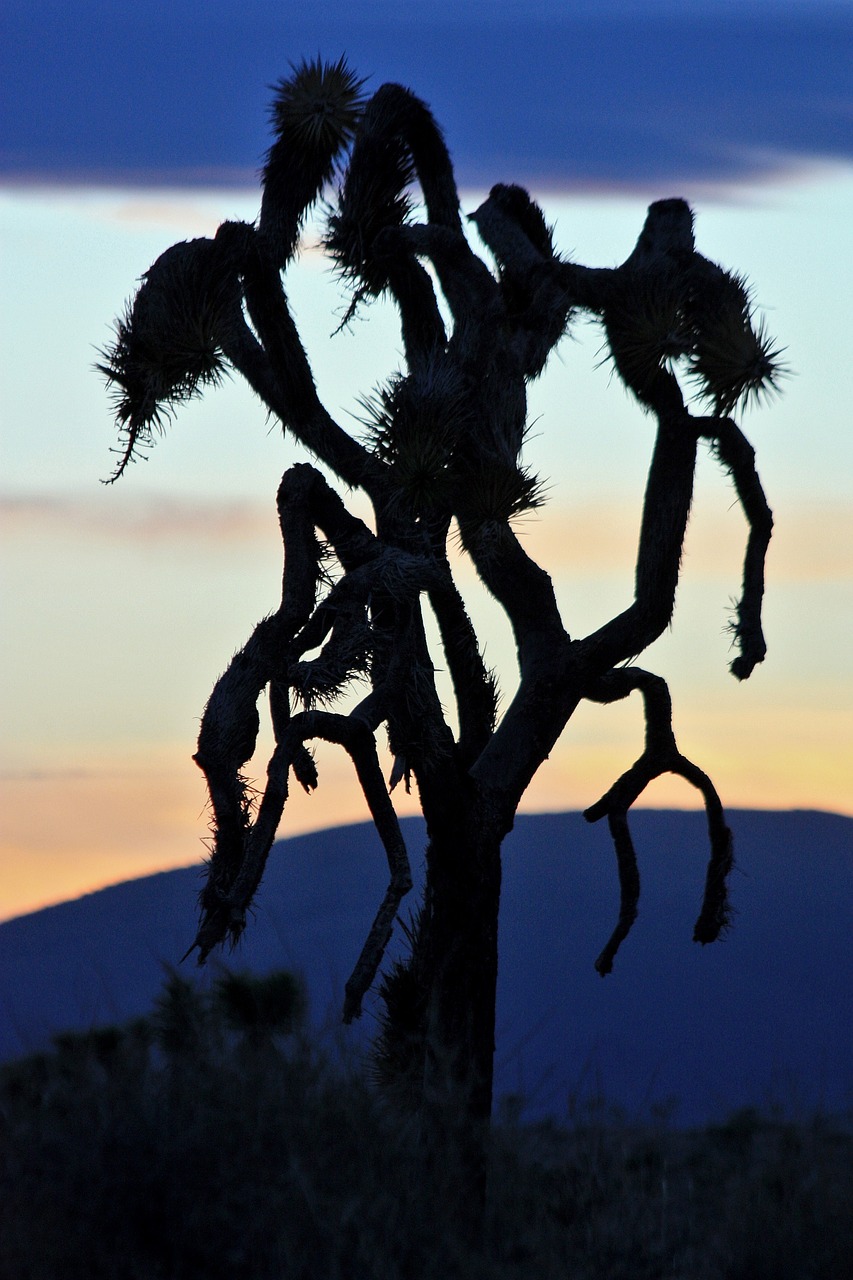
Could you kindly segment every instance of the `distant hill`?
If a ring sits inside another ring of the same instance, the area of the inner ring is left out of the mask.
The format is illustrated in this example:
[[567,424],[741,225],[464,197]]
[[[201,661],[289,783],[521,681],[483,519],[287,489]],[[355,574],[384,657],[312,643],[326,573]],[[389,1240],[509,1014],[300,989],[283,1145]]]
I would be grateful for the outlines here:
[[[632,820],[644,884],[639,918],[606,980],[592,966],[614,923],[618,905],[615,862],[604,826],[589,827],[578,814],[521,816],[506,844],[500,942],[497,1095],[524,1094],[530,1114],[565,1115],[570,1101],[597,1094],[635,1114],[676,1098],[675,1122],[693,1124],[745,1105],[781,1105],[789,1110],[853,1108],[853,819],[813,812],[733,812],[737,866],[731,881],[735,925],[725,940],[703,949],[690,941],[703,886],[707,850],[703,814],[640,810]],[[0,925],[0,1059],[44,1047],[52,1032],[119,1021],[148,1011],[162,981],[164,964],[175,965],[193,937],[200,869],[194,866],[132,881]],[[364,824],[277,842],[243,946],[225,961],[233,968],[292,968],[306,977],[315,1024],[345,1042],[350,1033],[337,1030],[342,990],[385,886],[385,858],[371,826]],[[414,871],[421,871],[425,833],[419,819],[403,822]],[[374,1018],[370,1002],[351,1041],[363,1045]],[[181,971],[208,983],[217,966],[200,971],[188,961]]]

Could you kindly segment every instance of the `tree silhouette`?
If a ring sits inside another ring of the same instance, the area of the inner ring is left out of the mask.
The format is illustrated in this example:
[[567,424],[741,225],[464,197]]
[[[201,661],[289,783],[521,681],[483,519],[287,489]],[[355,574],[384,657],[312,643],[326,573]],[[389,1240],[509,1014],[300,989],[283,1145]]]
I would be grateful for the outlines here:
[[[276,419],[347,488],[363,490],[373,507],[373,528],[352,513],[318,468],[305,462],[286,471],[276,494],[285,562],[280,606],[260,623],[215,685],[203,717],[195,758],[209,785],[214,830],[196,942],[199,958],[241,935],[294,779],[308,791],[319,785],[311,741],[335,742],[349,755],[388,857],[390,883],[346,988],[344,1021],[356,1018],[379,969],[402,898],[411,886],[408,858],[389,792],[399,783],[416,786],[428,833],[424,898],[407,930],[410,953],[379,980],[384,1004],[376,1072],[426,1117],[425,1131],[456,1143],[475,1203],[483,1188],[484,1135],[491,1110],[501,846],[528,785],[582,700],[609,704],[639,692],[645,708],[646,742],[639,759],[584,816],[609,821],[622,889],[618,923],[595,965],[605,975],[636,914],[640,880],[626,814],[648,783],[664,772],[678,773],[699,790],[706,806],[711,854],[695,940],[711,943],[727,924],[726,877],[732,865],[732,839],[713,782],[675,745],[668,685],[633,662],[665,629],[672,616],[699,441],[707,441],[734,484],[748,524],[742,594],[735,617],[733,675],[745,680],[766,654],[761,622],[764,558],[772,524],[749,444],[730,414],[777,385],[779,354],[753,316],[748,286],[695,251],[691,209],[679,198],[653,203],[631,256],[617,269],[588,268],[559,256],[540,207],[517,185],[497,185],[470,218],[492,258],[485,263],[468,241],[446,143],[427,106],[404,87],[387,83],[371,96],[343,61],[302,63],[276,89],[258,222],[224,222],[214,237],[175,244],[152,265],[100,365],[114,391],[122,441],[117,478],[178,406],[236,370]],[[513,528],[514,518],[544,501],[538,480],[523,466],[527,389],[579,313],[599,319],[615,372],[657,424],[637,553],[634,600],[590,635],[569,636],[547,572],[531,559]],[[308,212],[337,176],[337,195],[326,216],[325,247],[352,292],[347,321],[364,304],[386,294],[397,305],[404,353],[404,368],[363,403],[368,419],[362,439],[349,434],[329,415],[318,394],[282,285]],[[496,687],[454,577],[449,547],[454,539],[511,623],[520,684],[500,715]],[[276,742],[259,793],[244,775],[259,733],[258,699],[265,688]],[[434,615],[455,702],[452,719],[441,705],[423,617],[426,606]],[[388,785],[382,776],[375,736],[384,725],[395,763]],[[424,213],[417,215],[409,190],[418,185]],[[340,709],[354,687],[363,696]]]

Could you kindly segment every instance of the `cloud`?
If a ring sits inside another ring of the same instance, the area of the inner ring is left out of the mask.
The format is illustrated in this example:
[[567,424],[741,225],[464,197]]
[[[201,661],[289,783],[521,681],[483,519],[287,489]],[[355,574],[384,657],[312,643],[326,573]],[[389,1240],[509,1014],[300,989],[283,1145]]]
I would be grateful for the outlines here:
[[[528,554],[559,578],[598,579],[612,572],[632,580],[640,522],[639,507],[605,502],[581,504],[572,508],[546,508],[542,514],[517,522],[517,532]],[[847,502],[803,502],[778,512],[769,554],[768,578],[774,583],[853,582],[853,512]],[[745,551],[748,529],[743,515],[737,506],[725,511],[708,512],[697,506],[689,523],[685,547],[684,578],[718,576],[728,581],[737,575]],[[462,570],[470,580],[474,577],[473,567]]]
[[[139,548],[195,544],[215,550],[223,545],[258,543],[279,545],[276,515],[268,501],[201,499],[189,496],[115,494],[111,489],[82,494],[0,494],[0,531],[8,546],[34,536],[61,537],[65,543],[75,539],[119,544],[129,541]],[[540,514],[517,522],[517,531],[527,552],[554,573],[579,578],[598,577],[610,571],[632,571],[639,527],[639,510],[623,504],[586,502],[570,508],[551,505]],[[842,501],[803,502],[779,512],[770,551],[769,574],[774,582],[853,582],[853,511]],[[744,553],[747,529],[739,509],[722,512],[695,512],[688,529],[686,548],[690,573],[721,574],[728,578]],[[464,557],[461,563],[463,576],[474,580],[474,569]]]
[[190,497],[142,496],[122,494],[119,501],[108,491],[82,494],[32,494],[0,495],[0,528],[7,539],[22,539],[33,535],[114,542],[130,541],[139,546],[187,543],[217,544],[253,541],[276,536],[277,527],[275,513],[267,502],[201,500]]
[[0,769],[0,783],[44,783],[53,784],[58,782],[75,781],[80,781],[100,776],[95,770],[79,768],[40,768],[38,769]]
[[[199,191],[145,189],[134,192],[114,191],[111,198],[101,199],[94,215],[110,222],[142,229],[160,228],[179,232],[184,236],[213,237],[221,223],[228,218],[254,222],[260,206],[260,195],[246,191],[237,192],[214,187]],[[299,256],[320,259],[327,265],[329,261],[321,240],[320,229],[308,219],[299,243]]]
[[321,49],[332,58],[345,49],[353,65],[371,75],[372,87],[389,78],[407,83],[430,102],[449,135],[461,183],[479,185],[509,179],[557,188],[600,189],[752,181],[819,159],[853,160],[851,57],[853,53],[853,12],[833,4],[706,4],[699,7],[638,3],[569,6],[546,0],[522,10],[517,2],[408,5],[404,17],[383,3],[350,6],[318,4],[307,17],[270,0],[252,6],[252,20],[233,2],[202,10],[196,0],[147,7],[97,4],[98,39],[91,38],[93,0],[72,0],[67,5],[17,4],[8,20],[0,64],[8,105],[0,130],[0,179],[185,186],[252,183],[269,142],[267,119],[268,86],[287,71],[288,62]]

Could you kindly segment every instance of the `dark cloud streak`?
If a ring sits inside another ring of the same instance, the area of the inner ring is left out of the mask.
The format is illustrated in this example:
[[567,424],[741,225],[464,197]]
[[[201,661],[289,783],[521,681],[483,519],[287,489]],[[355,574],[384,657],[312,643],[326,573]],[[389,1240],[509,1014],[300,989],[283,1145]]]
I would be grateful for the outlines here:
[[253,180],[268,141],[266,114],[269,85],[303,54],[346,55],[376,85],[387,78],[405,81],[430,102],[448,132],[462,182],[482,185],[508,178],[557,186],[631,186],[672,181],[729,182],[758,177],[817,159],[853,160],[853,11],[836,8],[780,9],[621,17],[613,12],[555,20],[370,25],[362,19],[289,18],[286,5],[258,4],[251,21],[228,5],[201,20],[191,0],[133,14],[118,6],[93,23],[81,21],[81,0],[66,7],[20,6],[6,19],[0,66],[9,106],[0,122],[0,181],[53,181],[191,185]]

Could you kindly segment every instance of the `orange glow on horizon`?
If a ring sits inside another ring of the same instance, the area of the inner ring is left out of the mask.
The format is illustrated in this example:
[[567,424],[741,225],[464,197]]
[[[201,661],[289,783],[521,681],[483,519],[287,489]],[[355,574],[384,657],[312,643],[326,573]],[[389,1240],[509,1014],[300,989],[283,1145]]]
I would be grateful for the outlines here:
[[[3,820],[0,856],[0,919],[9,919],[116,883],[161,871],[201,863],[205,855],[206,817],[204,783],[182,746],[150,753],[154,761],[99,759],[72,771],[3,778]],[[820,725],[820,716],[810,731],[800,732],[794,749],[778,733],[784,710],[752,713],[748,733],[723,725],[710,742],[706,724],[703,748],[693,751],[691,725],[682,726],[682,747],[711,775],[727,808],[812,809],[853,813],[853,803],[839,805],[853,771],[853,745],[833,751],[831,727]],[[642,742],[630,715],[621,722],[596,721],[585,710],[579,714],[578,735],[566,734],[533,781],[519,808],[523,814],[583,809],[595,802],[638,755]],[[279,834],[283,837],[370,820],[367,808],[349,762],[331,747],[319,744],[320,787],[311,796],[294,787]],[[701,805],[699,796],[684,780],[668,775],[652,783],[637,807],[692,809]],[[393,795],[399,816],[419,813],[416,795],[406,796],[401,786]]]

